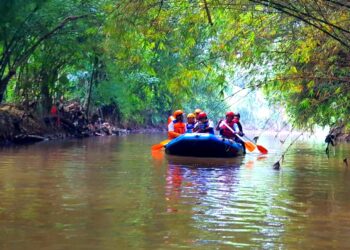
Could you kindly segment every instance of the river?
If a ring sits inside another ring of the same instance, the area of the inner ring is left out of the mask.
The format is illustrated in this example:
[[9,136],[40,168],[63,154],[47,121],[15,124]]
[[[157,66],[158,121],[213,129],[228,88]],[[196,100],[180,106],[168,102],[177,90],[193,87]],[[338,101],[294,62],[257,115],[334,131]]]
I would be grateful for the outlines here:
[[324,152],[325,144],[321,141],[304,139],[293,145],[285,156],[280,170],[274,170],[272,166],[279,158],[286,145],[271,137],[262,137],[259,143],[269,149],[269,155],[263,156],[256,152],[232,160],[199,159],[165,156],[163,151],[151,153],[150,146],[165,139],[165,134],[149,135],[138,134],[121,137],[98,137],[86,139],[45,142],[27,146],[0,148],[0,249],[218,249],[350,249],[350,169],[342,162],[346,156],[350,160],[350,145],[337,145],[329,160]]

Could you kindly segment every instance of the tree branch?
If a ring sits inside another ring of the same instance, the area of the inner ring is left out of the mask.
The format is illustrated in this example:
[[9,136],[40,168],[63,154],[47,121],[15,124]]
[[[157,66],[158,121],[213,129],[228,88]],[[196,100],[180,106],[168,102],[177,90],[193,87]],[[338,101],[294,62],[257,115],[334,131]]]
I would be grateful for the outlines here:
[[26,22],[33,17],[33,16],[37,11],[39,8],[39,6],[37,4],[35,7],[24,20],[14,33],[13,37],[11,39],[8,43],[5,44],[5,48],[2,54],[0,61],[0,66],[2,73],[1,71],[0,76],[2,76],[4,71],[6,67],[7,62],[5,62],[10,60],[9,58],[11,54],[11,51],[14,51],[14,49],[18,43],[19,40],[21,40],[18,35],[25,27]]
[[344,41],[335,35],[334,35],[321,26],[318,25],[314,23],[310,20],[308,20],[302,16],[287,10],[283,8],[283,4],[281,7],[280,5],[271,1],[265,0],[260,1],[258,0],[248,0],[259,4],[261,4],[269,8],[273,8],[281,12],[300,20],[307,24],[308,24],[314,27],[331,37],[336,40],[340,43],[347,48],[350,48],[350,44]]
[[203,0],[204,4],[204,5],[208,19],[209,24],[212,26],[213,26],[213,24],[211,16],[208,5],[206,0]]
[[75,16],[71,16],[64,19],[63,21],[50,31],[40,37],[31,47],[26,50],[20,58],[15,61],[12,68],[16,69],[19,65],[23,63],[35,50],[41,43],[49,38],[53,35],[58,31],[62,29],[67,24],[70,22],[78,20],[84,18],[88,16],[86,13],[85,15]]

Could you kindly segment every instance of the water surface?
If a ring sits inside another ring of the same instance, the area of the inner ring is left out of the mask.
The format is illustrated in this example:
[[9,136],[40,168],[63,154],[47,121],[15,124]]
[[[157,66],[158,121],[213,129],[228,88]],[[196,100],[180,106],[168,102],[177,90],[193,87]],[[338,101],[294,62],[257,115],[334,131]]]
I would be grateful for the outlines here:
[[105,137],[40,143],[33,145],[0,149],[0,249],[7,249],[216,249],[350,249],[350,170],[342,163],[345,157],[350,158],[350,145],[338,145],[328,160],[324,152],[325,145],[306,138],[293,146],[285,156],[281,170],[275,171],[272,166],[280,157],[287,144],[283,145],[278,139],[264,137],[259,143],[271,150],[267,157],[256,152],[234,159],[225,160],[166,157],[162,151],[151,153],[150,146],[165,139],[165,135],[132,135],[124,137]]

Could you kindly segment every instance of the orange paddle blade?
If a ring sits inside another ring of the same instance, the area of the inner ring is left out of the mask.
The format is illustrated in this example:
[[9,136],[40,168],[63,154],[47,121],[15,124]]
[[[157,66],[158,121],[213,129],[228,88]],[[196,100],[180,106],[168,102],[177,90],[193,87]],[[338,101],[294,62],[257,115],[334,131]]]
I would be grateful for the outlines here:
[[161,144],[156,144],[152,146],[151,149],[154,150],[159,150],[163,148],[165,146]]
[[263,154],[267,154],[268,152],[268,150],[264,147],[260,145],[257,145],[258,150]]
[[151,147],[153,151],[154,150],[159,150],[161,149],[171,141],[170,139],[167,139],[163,141],[158,144],[156,144]]
[[246,141],[244,142],[246,149],[249,149],[247,150],[251,152],[254,151],[256,147],[255,146],[252,142]]

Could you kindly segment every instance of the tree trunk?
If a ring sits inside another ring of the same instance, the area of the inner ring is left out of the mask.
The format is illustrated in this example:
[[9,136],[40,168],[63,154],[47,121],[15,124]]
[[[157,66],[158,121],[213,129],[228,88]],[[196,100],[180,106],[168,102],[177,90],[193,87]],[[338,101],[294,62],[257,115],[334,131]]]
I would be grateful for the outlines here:
[[41,84],[41,103],[43,108],[44,114],[42,115],[47,115],[49,113],[51,106],[52,103],[51,98],[49,92],[49,88],[47,79],[43,79],[43,82]]
[[[17,54],[17,58],[11,67],[13,68],[9,70],[8,74],[4,77],[3,76],[4,70],[1,74],[0,79],[1,77],[0,84],[0,104],[3,100],[5,91],[10,80],[15,74],[17,69],[26,62],[28,58],[32,55],[38,46],[42,44],[42,42],[50,38],[63,28],[69,23],[76,21],[83,18],[88,17],[87,13],[86,15],[75,16],[71,16],[67,17],[60,22],[57,26],[43,35],[37,38],[37,39],[33,44],[26,48],[23,48],[22,52],[18,55]],[[12,57],[13,52],[11,52],[8,56],[8,58]]]
[[8,84],[10,80],[12,77],[13,76],[14,76],[16,72],[12,70],[7,74],[7,76],[0,80],[0,104],[3,101],[5,92]]
[[92,89],[95,78],[97,65],[98,63],[98,58],[96,55],[95,57],[92,70],[91,76],[89,84],[89,88],[87,100],[86,113],[86,117],[89,118],[89,113],[91,98],[92,93]]

